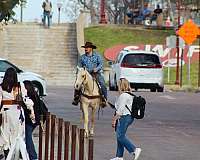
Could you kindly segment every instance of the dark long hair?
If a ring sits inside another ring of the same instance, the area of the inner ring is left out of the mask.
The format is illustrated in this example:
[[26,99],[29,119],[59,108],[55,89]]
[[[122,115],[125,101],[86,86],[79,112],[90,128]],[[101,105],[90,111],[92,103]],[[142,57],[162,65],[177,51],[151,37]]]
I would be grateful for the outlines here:
[[25,87],[27,91],[27,96],[31,99],[33,99],[31,100],[35,103],[37,103],[39,99],[39,97],[36,91],[35,90],[34,86],[32,82],[28,80],[24,80],[26,81],[23,81]]
[[17,73],[15,69],[11,67],[12,68],[8,68],[5,73],[2,84],[1,85],[3,90],[8,92],[11,93],[12,89],[14,88],[12,87],[17,87],[18,84]]
[[[28,80],[24,80],[26,81],[23,81],[25,87],[27,91],[27,96],[33,101],[34,105],[33,107],[34,109],[36,121],[39,125],[40,114],[39,116],[39,114],[40,110],[39,112],[40,108],[39,109],[40,104],[40,98],[36,91],[35,90],[34,86],[32,82]],[[26,110],[25,112],[25,118],[26,116]]]

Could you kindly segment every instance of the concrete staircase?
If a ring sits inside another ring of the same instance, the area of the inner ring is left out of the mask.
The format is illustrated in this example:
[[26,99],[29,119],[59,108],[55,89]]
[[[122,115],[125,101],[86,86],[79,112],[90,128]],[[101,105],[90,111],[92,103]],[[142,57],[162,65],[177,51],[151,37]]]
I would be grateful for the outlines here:
[[75,78],[75,70],[77,63],[78,53],[77,49],[77,45],[76,24],[64,24],[52,26],[49,30],[38,24],[25,24],[9,25],[5,27],[1,34],[0,40],[4,43],[0,45],[1,49],[0,57],[6,58],[21,68],[25,70],[33,71],[42,75],[47,81],[47,85],[57,85],[62,86],[73,85]]

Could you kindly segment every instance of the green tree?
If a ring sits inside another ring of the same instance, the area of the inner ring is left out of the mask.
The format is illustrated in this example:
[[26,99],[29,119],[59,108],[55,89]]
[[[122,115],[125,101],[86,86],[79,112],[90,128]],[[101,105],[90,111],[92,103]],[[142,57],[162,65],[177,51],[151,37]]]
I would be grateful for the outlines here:
[[14,13],[13,8],[18,4],[24,3],[23,4],[27,1],[25,0],[1,0],[0,3],[0,22],[3,20],[7,21],[12,18],[15,14],[15,11]]

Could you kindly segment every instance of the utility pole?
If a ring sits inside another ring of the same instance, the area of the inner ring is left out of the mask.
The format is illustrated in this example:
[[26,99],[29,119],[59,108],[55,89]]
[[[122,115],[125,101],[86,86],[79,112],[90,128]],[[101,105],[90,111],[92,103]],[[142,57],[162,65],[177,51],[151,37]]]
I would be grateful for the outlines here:
[[23,20],[23,1],[21,1],[20,4],[20,11],[21,9],[20,14],[20,21],[22,24]]
[[101,0],[100,7],[100,22],[99,23],[103,24],[107,24],[107,21],[105,17],[105,0]]
[[[199,61],[198,74],[198,88],[200,88],[200,35],[198,36],[199,42]],[[200,31],[200,26],[199,29]]]
[[[176,79],[175,84],[179,85],[180,84],[179,75],[179,51],[180,53],[179,46],[179,37],[177,33],[176,36],[176,43],[177,55],[177,59],[176,74]],[[178,24],[178,28],[177,31],[179,29],[180,25],[180,0],[178,0],[177,8],[178,12],[178,23],[177,26]]]

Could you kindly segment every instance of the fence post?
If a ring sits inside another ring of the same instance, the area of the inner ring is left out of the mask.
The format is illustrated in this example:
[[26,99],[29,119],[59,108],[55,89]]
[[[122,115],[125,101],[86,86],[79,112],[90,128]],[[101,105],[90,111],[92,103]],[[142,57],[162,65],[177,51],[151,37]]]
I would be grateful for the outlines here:
[[93,160],[93,154],[94,144],[94,140],[93,139],[89,139],[89,147],[88,151],[89,149],[88,156],[88,160]]
[[80,129],[80,133],[79,144],[79,160],[84,160],[84,136],[85,130],[84,129]]
[[75,160],[76,158],[76,132],[77,126],[76,125],[72,125],[72,137],[71,135],[72,139],[71,150],[71,160]]
[[65,141],[64,154],[64,160],[68,160],[69,156],[69,132],[70,122],[65,122],[65,134],[64,132],[65,136]]
[[59,118],[58,131],[58,147],[57,160],[61,160],[62,154],[62,134],[63,130],[62,132],[63,128],[63,119]]
[[45,140],[45,160],[48,160],[48,156],[49,144],[49,134],[50,120],[50,113],[49,111],[46,115],[46,125]]
[[51,117],[51,137],[50,152],[50,160],[54,160],[54,150],[55,136],[55,121],[56,117],[57,116],[53,115]]

